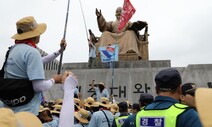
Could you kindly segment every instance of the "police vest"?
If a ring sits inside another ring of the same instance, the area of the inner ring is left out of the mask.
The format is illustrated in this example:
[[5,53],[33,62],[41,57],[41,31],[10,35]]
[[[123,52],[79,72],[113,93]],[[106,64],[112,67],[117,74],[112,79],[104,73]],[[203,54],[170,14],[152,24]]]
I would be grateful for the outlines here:
[[176,127],[177,120],[177,116],[185,111],[188,107],[188,106],[181,104],[175,104],[166,109],[153,109],[147,110],[149,109],[144,109],[137,113],[136,118],[136,127]]
[[127,116],[123,116],[115,118],[116,125],[117,127],[121,127],[124,123],[124,121],[129,117]]

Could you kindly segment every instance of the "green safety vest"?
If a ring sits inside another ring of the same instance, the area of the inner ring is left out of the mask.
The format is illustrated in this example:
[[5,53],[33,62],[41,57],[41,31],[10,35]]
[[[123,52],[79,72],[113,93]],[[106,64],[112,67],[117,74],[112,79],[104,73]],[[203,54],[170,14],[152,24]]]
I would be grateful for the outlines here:
[[124,123],[124,121],[129,117],[127,116],[123,116],[115,118],[116,125],[117,127],[121,127]]
[[136,118],[136,127],[176,127],[177,117],[180,114],[186,110],[188,106],[181,104],[178,103],[171,106],[167,109],[155,109],[147,110],[149,109],[144,109],[137,113]]

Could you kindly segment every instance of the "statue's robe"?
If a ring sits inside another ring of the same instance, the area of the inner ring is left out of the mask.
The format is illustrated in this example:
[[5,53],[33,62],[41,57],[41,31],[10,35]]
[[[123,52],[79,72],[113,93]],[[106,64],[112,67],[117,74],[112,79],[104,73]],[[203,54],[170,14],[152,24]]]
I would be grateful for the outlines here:
[[[102,33],[102,34],[99,39],[98,43],[96,45],[97,49],[99,47],[107,46],[110,44],[114,44],[118,43],[119,47],[119,54],[125,54],[128,52],[134,52],[139,56],[141,56],[140,51],[139,53],[138,45],[140,42],[137,37],[137,36],[133,30],[128,30],[132,24],[131,22],[128,22],[125,26],[120,33],[117,34],[117,29],[119,22],[118,20],[114,21],[106,22],[106,21],[103,16],[101,16],[97,18],[98,25],[99,29]],[[97,55],[99,53],[98,49],[97,51]]]

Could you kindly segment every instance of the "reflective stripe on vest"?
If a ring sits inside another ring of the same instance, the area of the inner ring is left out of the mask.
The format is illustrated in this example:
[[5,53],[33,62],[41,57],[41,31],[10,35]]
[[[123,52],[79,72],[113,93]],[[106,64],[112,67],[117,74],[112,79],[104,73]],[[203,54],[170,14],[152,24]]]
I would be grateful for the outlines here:
[[185,111],[188,106],[181,104],[174,104],[167,109],[155,110],[154,109],[152,110],[144,109],[137,113],[136,118],[136,127],[176,127],[177,117],[179,115],[183,112]]
[[129,117],[127,116],[123,116],[115,118],[116,125],[117,127],[121,127],[124,123],[124,121]]

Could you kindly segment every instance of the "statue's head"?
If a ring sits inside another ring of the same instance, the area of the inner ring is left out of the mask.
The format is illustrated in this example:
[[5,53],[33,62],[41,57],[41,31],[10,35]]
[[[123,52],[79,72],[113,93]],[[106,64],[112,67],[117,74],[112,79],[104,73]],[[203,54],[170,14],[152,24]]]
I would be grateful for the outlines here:
[[118,20],[120,19],[122,11],[122,7],[118,7],[116,10],[115,15]]

